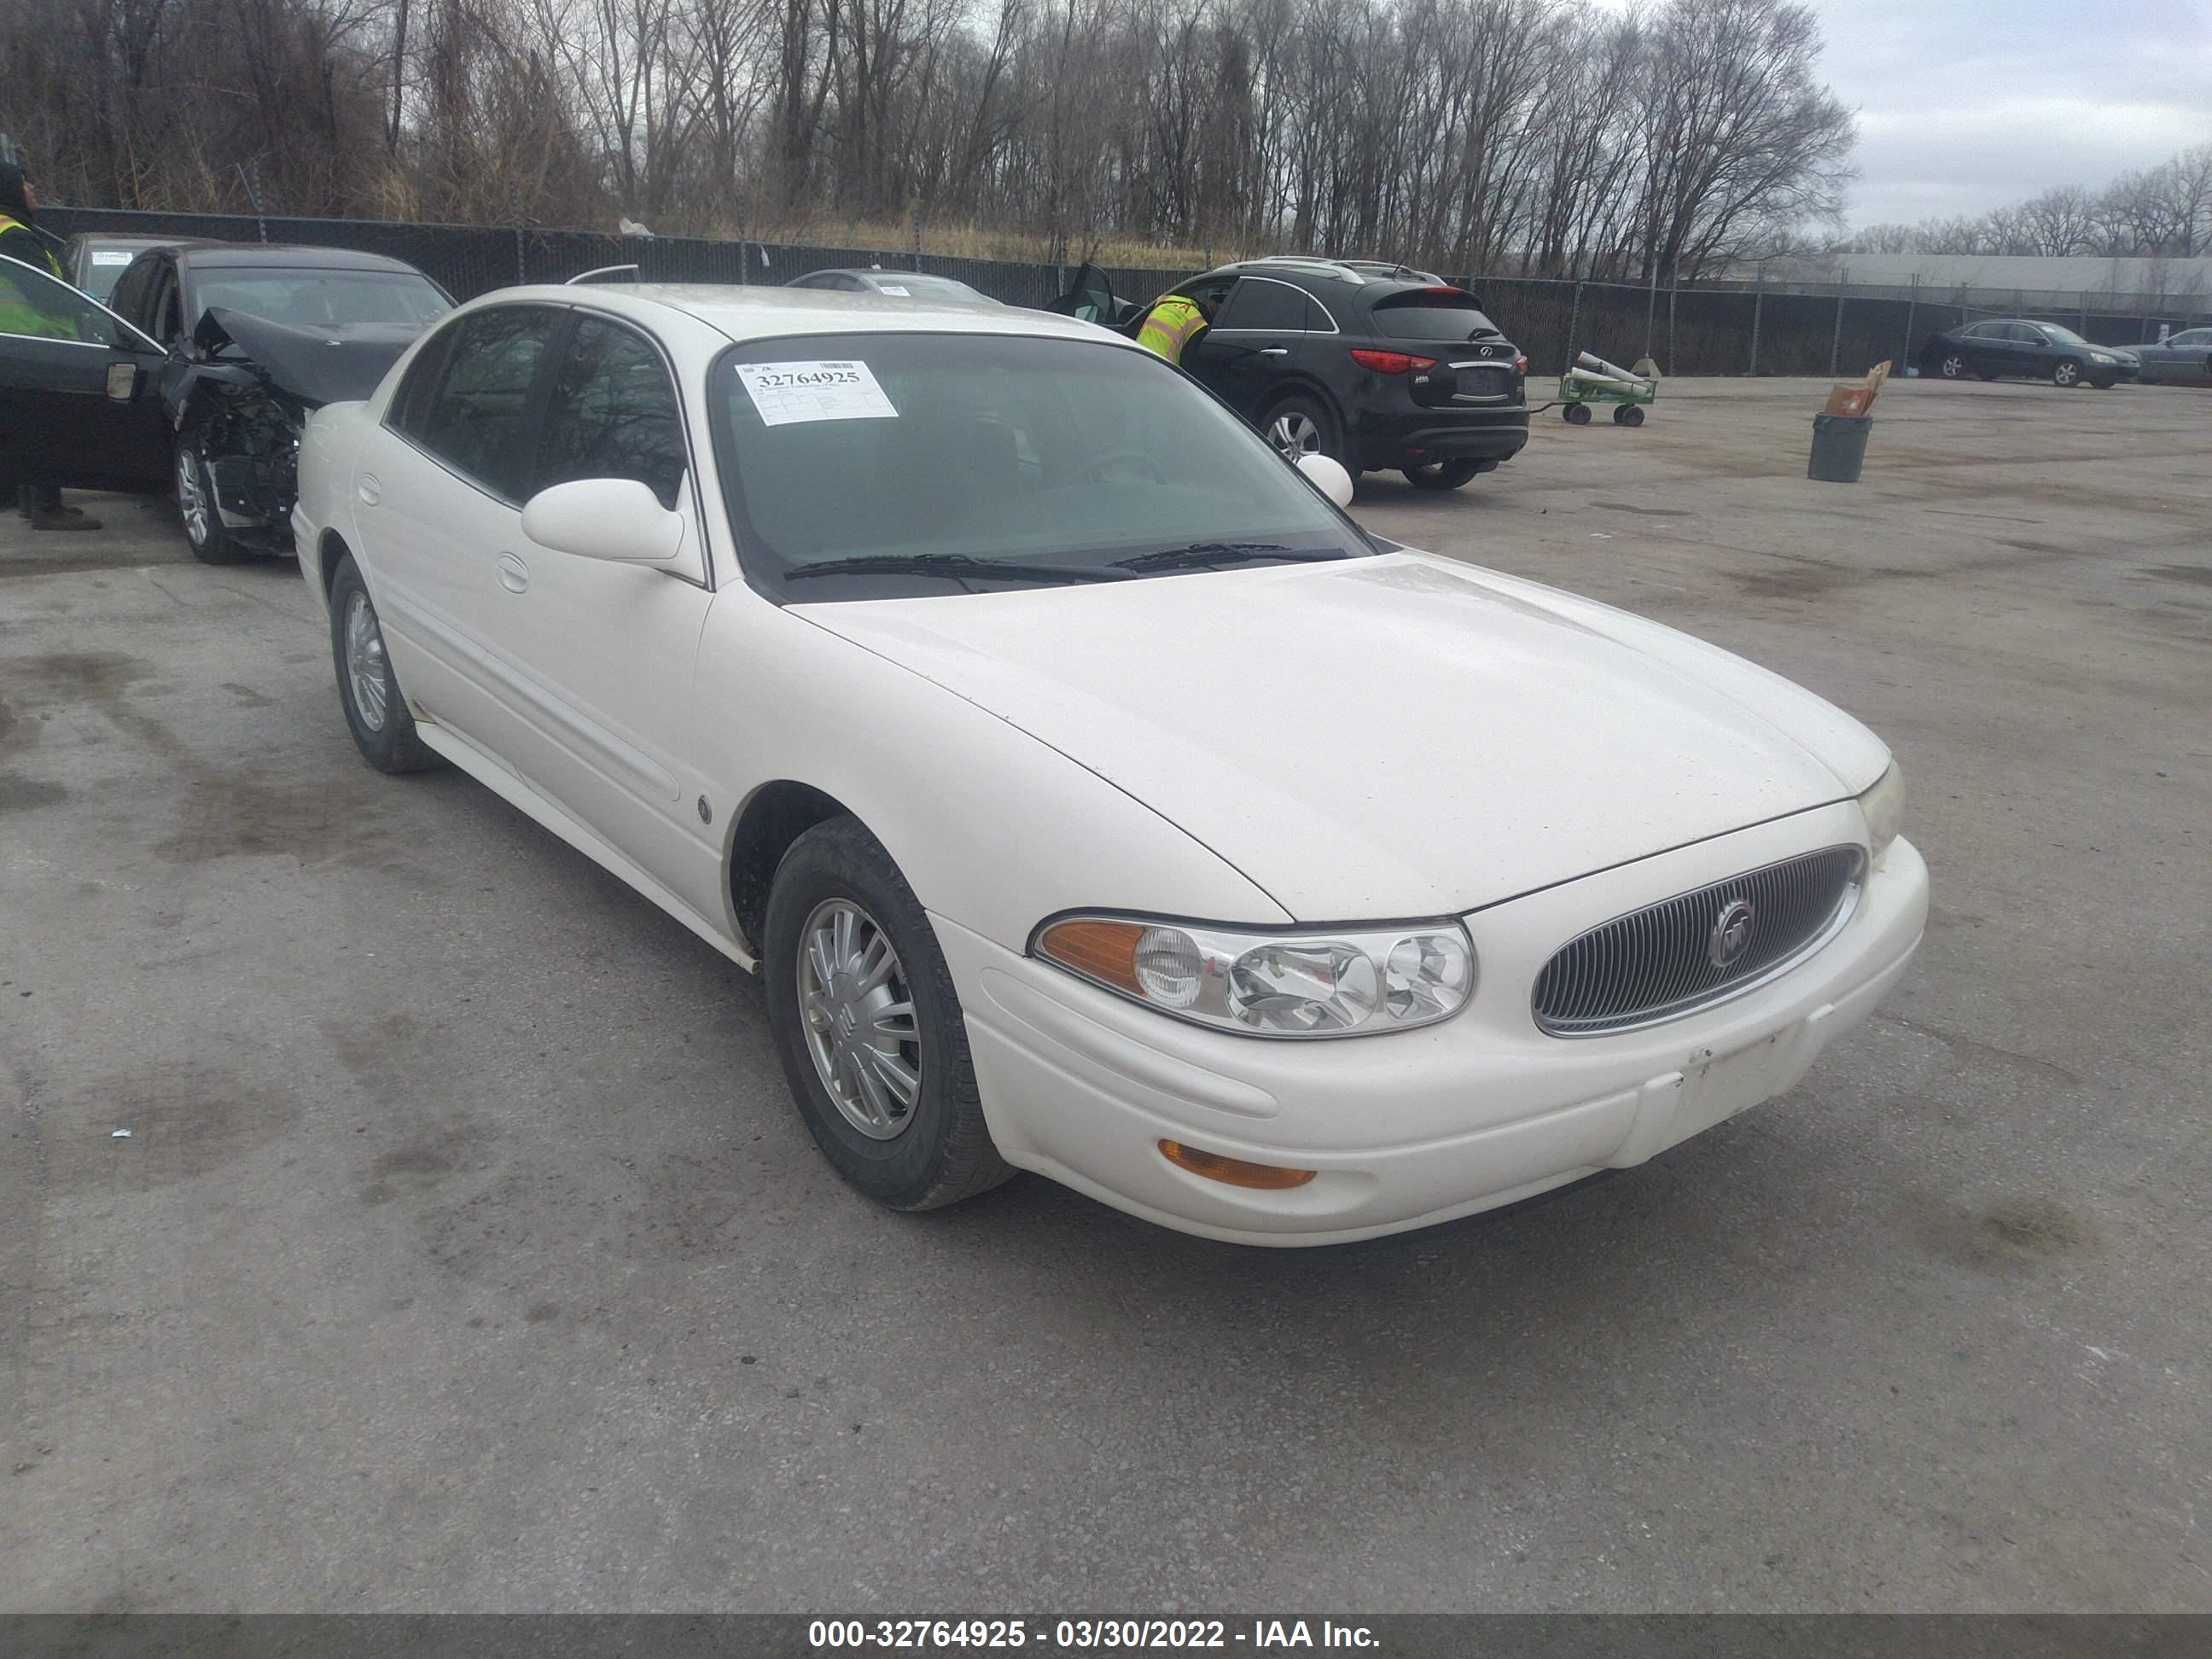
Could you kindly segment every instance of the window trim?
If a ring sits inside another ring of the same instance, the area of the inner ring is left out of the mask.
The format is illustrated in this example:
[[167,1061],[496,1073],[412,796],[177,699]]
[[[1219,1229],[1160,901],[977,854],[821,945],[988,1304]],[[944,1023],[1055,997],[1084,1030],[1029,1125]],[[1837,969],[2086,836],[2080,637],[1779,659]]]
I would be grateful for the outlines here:
[[[108,317],[125,331],[143,343],[143,349],[157,356],[166,356],[166,350],[122,315],[65,280],[9,255],[0,255],[0,262],[19,268],[47,283],[56,284],[76,297],[78,301]],[[68,340],[52,337],[7,334],[3,338],[38,340],[54,344],[73,345],[106,351],[137,349],[126,343],[109,344],[97,341]]]

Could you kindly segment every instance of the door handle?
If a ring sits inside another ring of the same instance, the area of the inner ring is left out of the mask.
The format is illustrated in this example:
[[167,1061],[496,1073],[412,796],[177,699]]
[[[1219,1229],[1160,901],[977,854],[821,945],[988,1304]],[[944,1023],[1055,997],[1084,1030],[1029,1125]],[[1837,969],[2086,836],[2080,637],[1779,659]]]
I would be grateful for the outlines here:
[[364,474],[358,475],[356,482],[357,495],[365,504],[374,505],[380,501],[380,483],[374,475]]
[[510,592],[520,594],[526,591],[530,584],[529,572],[524,562],[512,552],[503,552],[498,556],[496,566],[501,584]]
[[1289,349],[1281,347],[1262,348],[1259,352],[1259,356],[1269,357],[1279,357],[1289,356]]

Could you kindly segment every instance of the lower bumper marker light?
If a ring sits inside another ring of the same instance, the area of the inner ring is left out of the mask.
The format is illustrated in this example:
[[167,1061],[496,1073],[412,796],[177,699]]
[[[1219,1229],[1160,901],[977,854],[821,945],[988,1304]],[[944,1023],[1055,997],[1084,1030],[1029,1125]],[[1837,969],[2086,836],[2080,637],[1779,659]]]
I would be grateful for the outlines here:
[[1195,1175],[1228,1185],[1266,1190],[1280,1190],[1297,1188],[1315,1180],[1317,1171],[1259,1164],[1198,1150],[1169,1139],[1158,1142],[1161,1153],[1171,1163]]

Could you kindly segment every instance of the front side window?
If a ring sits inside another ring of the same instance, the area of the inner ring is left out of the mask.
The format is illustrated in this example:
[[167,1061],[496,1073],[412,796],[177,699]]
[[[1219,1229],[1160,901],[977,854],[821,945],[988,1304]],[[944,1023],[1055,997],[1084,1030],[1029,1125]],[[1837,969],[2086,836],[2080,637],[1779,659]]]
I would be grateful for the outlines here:
[[425,277],[410,271],[316,270],[307,268],[242,269],[224,267],[197,271],[196,301],[201,313],[218,307],[232,309],[283,325],[307,327],[385,325],[420,327],[453,308],[445,295]]
[[634,479],[647,484],[665,508],[674,509],[688,464],[684,437],[673,385],[660,355],[646,338],[631,329],[588,315],[579,319],[569,349],[556,374],[544,416],[532,491],[571,480],[605,477]]
[[78,290],[21,262],[0,257],[0,334],[21,337],[53,339],[111,346],[123,343],[125,337],[118,321]]
[[1304,331],[1307,327],[1307,295],[1290,284],[1266,279],[1243,279],[1232,291],[1212,326],[1220,330],[1249,330],[1275,331]]
[[528,461],[521,444],[529,395],[539,362],[563,313],[544,307],[502,307],[472,314],[456,324],[436,390],[410,436],[454,470],[510,501],[521,497]]
[[[810,580],[808,568],[854,561],[1006,561],[1039,582],[1145,574],[1125,562],[1152,556],[1246,562],[1357,556],[1372,551],[1359,532],[1238,418],[1152,355],[1106,344],[1042,337],[913,333],[857,333],[757,342],[730,349],[712,369],[708,389],[728,505],[750,578],[795,602],[963,591],[959,577],[851,568]],[[993,587],[1022,584],[998,562]]]

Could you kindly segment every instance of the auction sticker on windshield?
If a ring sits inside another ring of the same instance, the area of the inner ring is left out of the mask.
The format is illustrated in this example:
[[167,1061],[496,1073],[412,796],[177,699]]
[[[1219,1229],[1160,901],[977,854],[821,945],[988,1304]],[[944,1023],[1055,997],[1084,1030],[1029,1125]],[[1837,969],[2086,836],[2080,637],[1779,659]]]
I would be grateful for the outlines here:
[[853,360],[736,365],[736,371],[766,426],[833,420],[896,418],[897,412],[865,362]]

